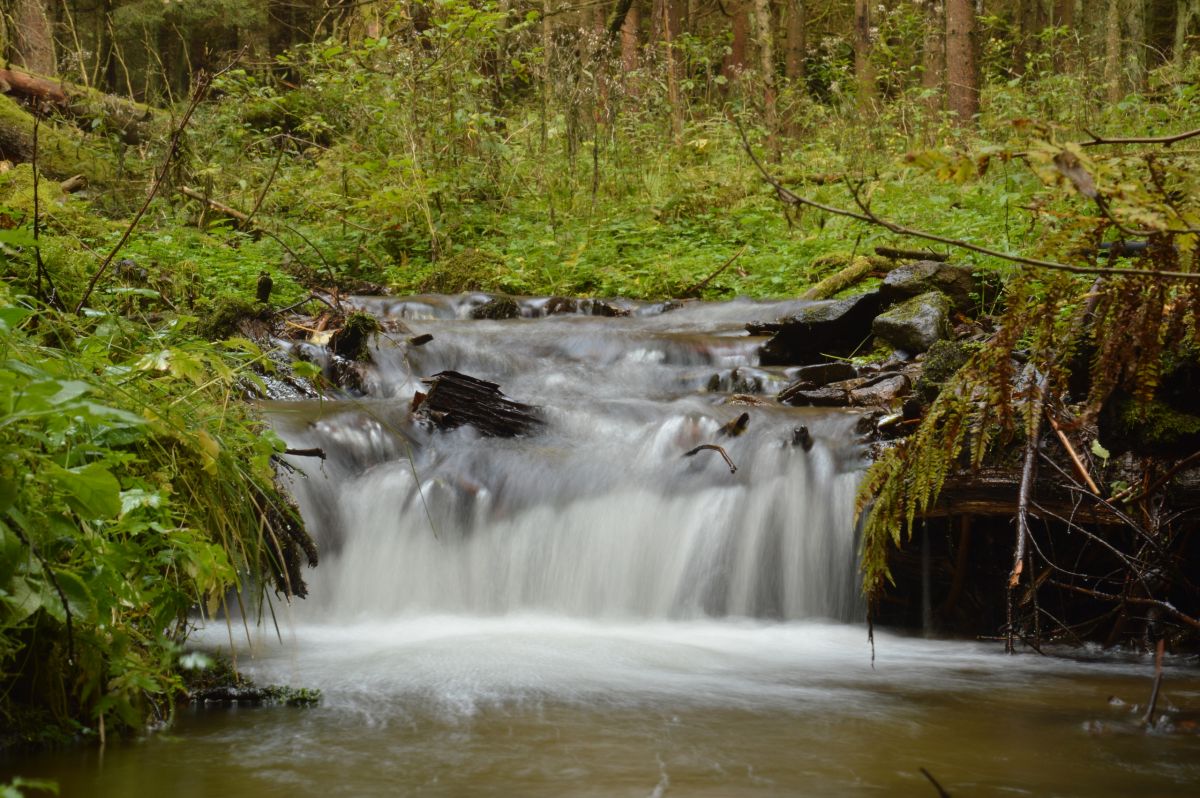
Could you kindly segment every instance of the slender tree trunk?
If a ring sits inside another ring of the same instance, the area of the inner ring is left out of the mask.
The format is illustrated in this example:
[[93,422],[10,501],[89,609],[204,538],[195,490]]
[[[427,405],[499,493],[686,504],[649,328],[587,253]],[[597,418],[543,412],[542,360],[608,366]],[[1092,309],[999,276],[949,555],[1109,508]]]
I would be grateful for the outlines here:
[[633,72],[639,68],[639,33],[641,21],[639,5],[635,3],[628,8],[621,29],[621,56],[622,68],[626,74]]
[[1145,88],[1147,74],[1148,50],[1146,23],[1146,0],[1125,0],[1124,16],[1127,22],[1126,77],[1129,86],[1139,92]]
[[776,105],[776,91],[772,20],[770,0],[754,0],[754,10],[758,41],[759,63],[763,85],[764,120],[773,153],[777,150],[776,138],[778,123]]
[[15,62],[29,71],[48,76],[57,76],[57,69],[52,28],[49,15],[41,0],[14,0],[11,14],[14,25],[11,31]]
[[806,0],[787,0],[786,10],[787,14],[785,40],[785,76],[790,83],[803,82],[805,75],[805,62],[807,47],[807,15]]
[[673,44],[679,32],[678,0],[661,0],[662,30],[667,76],[668,100],[670,110],[673,139],[676,145],[682,143],[683,131],[683,108],[680,90],[680,72],[678,58]]
[[979,79],[976,55],[975,9],[972,0],[946,0],[946,40],[947,108],[956,118],[957,125],[974,125],[974,118],[979,110]]
[[872,4],[871,0],[855,0],[854,30],[853,41],[858,103],[861,108],[866,109],[872,107],[876,97],[875,74],[869,59],[871,48],[871,25],[870,12]]
[[927,6],[926,31],[923,46],[921,87],[927,91],[926,100],[927,106],[931,112],[943,111],[945,98],[946,30],[945,9],[942,0],[931,0]]
[[1120,100],[1124,94],[1121,76],[1121,0],[1107,0],[1107,10],[1104,29],[1105,35],[1105,46],[1104,79],[1107,86],[1108,101],[1114,104]]
[[1184,66],[1187,47],[1189,29],[1193,20],[1200,16],[1200,0],[1176,0],[1176,13],[1173,46],[1173,59],[1175,64],[1179,69]]
[[732,40],[729,53],[724,60],[722,67],[722,75],[731,83],[737,79],[745,68],[746,64],[746,54],[748,39],[748,19],[745,4],[740,0],[731,0],[728,7],[731,16],[732,34]]

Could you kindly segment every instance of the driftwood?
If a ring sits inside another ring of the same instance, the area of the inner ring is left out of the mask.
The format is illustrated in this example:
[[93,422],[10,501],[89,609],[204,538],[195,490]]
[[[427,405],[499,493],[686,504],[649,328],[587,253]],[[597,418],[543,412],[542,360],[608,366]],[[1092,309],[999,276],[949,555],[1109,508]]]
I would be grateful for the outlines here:
[[730,473],[736,473],[737,468],[723,447],[712,444],[702,444],[684,453],[683,457],[688,457],[693,456],[701,451],[709,450],[717,452],[724,459],[730,470]]
[[414,399],[414,416],[444,430],[470,425],[487,437],[512,437],[534,433],[544,424],[534,407],[514,401],[504,396],[497,384],[478,379],[453,371],[444,371],[422,382],[430,386],[423,398]]

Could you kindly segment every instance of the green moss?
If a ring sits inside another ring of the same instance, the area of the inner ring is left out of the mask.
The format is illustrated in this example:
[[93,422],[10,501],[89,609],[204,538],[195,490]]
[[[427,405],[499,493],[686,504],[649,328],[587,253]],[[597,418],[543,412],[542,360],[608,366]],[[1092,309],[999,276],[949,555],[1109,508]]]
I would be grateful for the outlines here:
[[933,400],[941,390],[941,386],[963,366],[974,352],[981,348],[978,343],[944,340],[935,342],[925,354],[922,374],[916,385],[918,393],[927,400]]
[[196,325],[196,333],[207,340],[218,341],[243,334],[243,327],[248,322],[270,322],[273,312],[268,308],[233,296],[221,296],[212,302],[197,302],[197,312],[201,320]]
[[[38,127],[38,160],[41,169],[45,174],[62,179],[80,173],[85,174],[93,185],[107,183],[113,178],[114,171],[109,161],[97,147],[91,146],[78,131],[44,122]],[[0,95],[0,149],[12,160],[29,161],[33,157],[34,118],[9,97]]]
[[341,329],[332,335],[329,344],[330,350],[336,354],[349,360],[366,361],[371,360],[368,345],[371,337],[383,329],[376,317],[360,312],[354,312],[349,315]]
[[1182,443],[1200,435],[1200,416],[1180,411],[1157,399],[1142,405],[1133,400],[1127,400],[1118,407],[1118,420],[1126,432],[1136,437],[1142,446],[1149,449],[1173,449]]

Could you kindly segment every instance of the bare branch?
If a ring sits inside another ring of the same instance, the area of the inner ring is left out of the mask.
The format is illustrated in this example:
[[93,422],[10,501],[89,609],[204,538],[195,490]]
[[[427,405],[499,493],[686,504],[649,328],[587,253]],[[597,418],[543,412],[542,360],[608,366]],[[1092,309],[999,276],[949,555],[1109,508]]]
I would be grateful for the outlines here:
[[1200,128],[1169,136],[1147,137],[1107,138],[1099,136],[1085,128],[1084,132],[1093,137],[1090,141],[1081,142],[1080,146],[1084,147],[1104,145],[1145,144],[1160,144],[1166,146],[1195,137],[1200,135]]

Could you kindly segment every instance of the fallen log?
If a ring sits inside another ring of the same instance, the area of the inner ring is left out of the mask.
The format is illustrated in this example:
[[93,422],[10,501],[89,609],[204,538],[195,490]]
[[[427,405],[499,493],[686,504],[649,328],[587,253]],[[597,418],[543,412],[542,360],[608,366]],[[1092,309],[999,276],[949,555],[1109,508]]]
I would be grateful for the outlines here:
[[126,144],[139,144],[154,134],[155,130],[164,126],[166,115],[150,106],[83,86],[13,68],[2,68],[0,72],[0,92],[26,102],[36,101],[71,119],[84,130],[92,130],[92,121],[98,119],[107,130],[116,132]]
[[534,407],[508,399],[500,390],[497,384],[478,379],[453,371],[443,371],[423,381],[429,388],[424,398],[414,402],[414,417],[425,421],[442,430],[454,429],[464,425],[472,426],[486,437],[513,437],[535,433],[544,423]]
[[800,298],[806,300],[820,300],[827,299],[841,291],[856,284],[869,275],[874,270],[874,265],[869,258],[861,256],[853,259],[851,263],[844,268],[822,280],[807,290]]
[[[46,121],[37,126],[37,153],[39,170],[44,174],[61,179],[84,173],[92,184],[105,183],[114,174],[111,165],[88,147],[81,132],[70,126],[60,127]],[[35,118],[9,96],[0,95],[0,158],[17,163],[29,163],[33,160]]]

